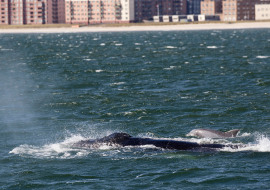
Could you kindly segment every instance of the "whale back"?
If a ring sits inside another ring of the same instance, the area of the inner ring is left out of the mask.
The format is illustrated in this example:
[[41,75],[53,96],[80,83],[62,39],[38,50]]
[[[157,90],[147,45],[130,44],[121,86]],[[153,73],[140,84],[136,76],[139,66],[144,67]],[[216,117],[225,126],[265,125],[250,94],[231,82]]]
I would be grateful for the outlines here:
[[125,141],[129,139],[131,136],[129,134],[125,133],[114,133],[110,135],[100,139],[98,141],[102,143],[120,144],[121,144]]
[[[234,149],[235,149],[242,146],[237,145],[233,145],[213,144],[200,144],[195,142],[185,141],[170,140],[158,139],[145,138],[133,137],[126,133],[113,133],[112,135],[106,136],[102,138],[91,140],[86,140],[80,141],[74,144],[73,143],[73,147],[94,148],[99,148],[103,144],[110,145],[131,146],[153,145],[160,148],[166,149],[183,150],[208,151],[212,151],[226,147],[230,147]],[[198,129],[200,133],[201,132],[207,132],[211,135],[212,130],[206,130]],[[234,134],[235,134],[235,130],[233,131],[227,131]],[[219,132],[222,133],[224,132]]]
[[106,136],[102,138],[91,140],[83,140],[73,144],[73,147],[77,147],[94,148],[98,148],[104,143],[108,145],[112,145],[117,144],[122,145],[132,137],[129,134],[125,133],[113,133],[112,135]]

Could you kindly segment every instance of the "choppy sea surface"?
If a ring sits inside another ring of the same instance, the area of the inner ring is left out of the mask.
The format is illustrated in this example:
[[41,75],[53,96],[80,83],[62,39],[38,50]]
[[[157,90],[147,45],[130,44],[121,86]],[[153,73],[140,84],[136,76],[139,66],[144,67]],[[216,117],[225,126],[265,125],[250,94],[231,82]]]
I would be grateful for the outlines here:
[[[259,30],[228,30],[153,32],[86,33],[64,34],[0,34],[0,189],[220,189],[269,189],[270,181],[270,31],[266,29]],[[73,148],[72,144],[81,140],[99,138],[115,132],[126,132],[133,136],[184,140],[201,143],[246,144],[246,148],[232,149],[223,149],[219,151],[185,151],[167,150],[150,146],[127,147],[103,146],[97,149]],[[241,130],[236,138],[224,139],[197,139],[184,136],[194,128],[206,128],[225,131],[237,128]]]

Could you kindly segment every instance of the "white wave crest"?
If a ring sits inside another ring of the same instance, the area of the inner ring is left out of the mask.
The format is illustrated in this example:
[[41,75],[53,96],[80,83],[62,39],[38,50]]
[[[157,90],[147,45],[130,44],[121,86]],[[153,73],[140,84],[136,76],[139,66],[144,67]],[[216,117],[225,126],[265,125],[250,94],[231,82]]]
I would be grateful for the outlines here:
[[114,83],[111,83],[110,86],[114,86],[126,84],[126,82],[118,82]]
[[172,70],[178,67],[176,66],[171,66],[167,68],[164,68],[164,70]]
[[270,56],[256,56],[256,58],[261,59],[263,59],[270,58]]
[[178,47],[172,46],[165,46],[166,49],[176,49]]
[[217,49],[219,47],[215,46],[207,46],[208,49]]

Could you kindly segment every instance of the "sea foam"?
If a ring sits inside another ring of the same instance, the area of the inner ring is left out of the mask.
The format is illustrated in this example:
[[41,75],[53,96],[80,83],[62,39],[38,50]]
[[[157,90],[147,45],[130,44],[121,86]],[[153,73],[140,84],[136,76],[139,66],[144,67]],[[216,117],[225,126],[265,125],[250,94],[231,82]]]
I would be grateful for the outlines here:
[[80,157],[85,156],[90,152],[84,149],[76,149],[71,147],[74,143],[79,141],[81,140],[85,140],[85,138],[79,135],[74,135],[72,136],[67,138],[62,142],[47,144],[40,146],[36,146],[24,144],[14,148],[14,149],[9,152],[9,153],[26,157],[42,158],[57,158],[64,159]]
[[269,137],[268,137],[264,135],[258,135],[255,141],[255,142],[250,143],[246,144],[238,144],[240,147],[236,149],[235,149],[228,147],[221,150],[221,151],[232,152],[240,152],[244,151],[259,152],[270,152],[270,141]]
[[261,56],[256,56],[256,58],[261,59],[265,59],[270,57],[270,56],[263,56],[259,55]]

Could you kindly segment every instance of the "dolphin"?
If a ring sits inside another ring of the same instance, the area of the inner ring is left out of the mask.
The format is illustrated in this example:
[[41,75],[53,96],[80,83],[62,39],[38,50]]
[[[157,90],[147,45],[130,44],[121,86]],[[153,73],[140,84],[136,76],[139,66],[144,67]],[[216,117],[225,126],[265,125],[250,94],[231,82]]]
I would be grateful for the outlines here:
[[191,131],[185,136],[193,136],[201,138],[229,138],[236,137],[237,133],[241,130],[237,129],[232,130],[225,132],[224,132],[208,129],[195,129]]
[[86,140],[80,141],[74,144],[73,143],[73,147],[88,148],[97,148],[104,144],[107,145],[117,145],[122,147],[129,146],[153,145],[157,147],[165,149],[184,150],[216,150],[228,147],[235,149],[239,147],[239,145],[225,144],[227,145],[219,144],[201,144],[193,142],[184,141],[170,140],[157,139],[147,138],[143,138],[133,137],[126,133],[113,133],[112,135],[106,136],[102,138],[91,140]]

